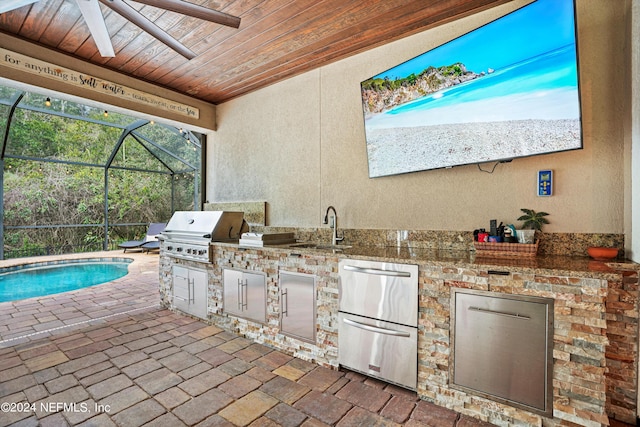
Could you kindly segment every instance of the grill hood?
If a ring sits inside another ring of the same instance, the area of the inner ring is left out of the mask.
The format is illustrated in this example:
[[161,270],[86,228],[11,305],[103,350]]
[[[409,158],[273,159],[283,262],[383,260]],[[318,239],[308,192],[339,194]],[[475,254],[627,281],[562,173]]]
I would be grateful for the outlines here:
[[241,234],[244,220],[243,217],[243,212],[217,211],[176,211],[171,218],[162,234],[165,239],[171,239],[193,241],[229,241],[238,240]]

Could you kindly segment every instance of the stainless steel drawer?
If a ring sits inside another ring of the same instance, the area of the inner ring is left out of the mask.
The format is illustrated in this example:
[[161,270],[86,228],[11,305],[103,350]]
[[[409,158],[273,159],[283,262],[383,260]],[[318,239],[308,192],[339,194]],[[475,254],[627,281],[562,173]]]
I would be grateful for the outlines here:
[[400,325],[339,312],[339,334],[338,359],[340,364],[356,371],[416,390],[417,378],[417,328]]
[[552,359],[553,299],[466,290],[452,290],[452,299],[455,307],[453,323],[454,333],[454,344],[453,383],[477,394],[546,415],[552,416]]
[[339,307],[340,311],[410,326],[417,326],[418,313],[418,265],[412,265],[356,260],[342,260],[339,264],[339,290],[340,298]]

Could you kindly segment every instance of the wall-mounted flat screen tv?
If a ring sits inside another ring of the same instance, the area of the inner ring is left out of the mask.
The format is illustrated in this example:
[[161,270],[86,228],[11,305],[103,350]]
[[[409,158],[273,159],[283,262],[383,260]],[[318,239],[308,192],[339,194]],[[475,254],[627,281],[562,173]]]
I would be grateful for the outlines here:
[[463,165],[497,161],[582,148],[582,136],[574,0],[538,0],[408,61],[361,82],[361,89],[370,177],[375,177]]

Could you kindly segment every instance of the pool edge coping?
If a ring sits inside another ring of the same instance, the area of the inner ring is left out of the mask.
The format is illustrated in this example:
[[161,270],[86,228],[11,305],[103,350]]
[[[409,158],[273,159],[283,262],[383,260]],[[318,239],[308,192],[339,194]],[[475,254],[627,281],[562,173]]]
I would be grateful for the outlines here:
[[76,264],[84,262],[103,262],[107,261],[114,262],[125,262],[131,265],[135,260],[134,258],[116,257],[91,257],[89,258],[74,258],[28,263],[21,264],[5,267],[0,267],[0,274],[9,273],[29,268],[39,268],[49,266],[68,264]]

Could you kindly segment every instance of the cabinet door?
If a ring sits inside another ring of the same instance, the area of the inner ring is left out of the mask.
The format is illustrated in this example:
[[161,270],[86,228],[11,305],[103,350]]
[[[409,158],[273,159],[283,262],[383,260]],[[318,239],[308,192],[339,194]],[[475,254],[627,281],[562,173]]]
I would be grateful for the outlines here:
[[243,296],[244,310],[243,317],[257,321],[262,323],[266,323],[266,276],[261,273],[257,273],[243,272],[244,288],[244,298]]
[[242,315],[241,292],[241,284],[243,275],[242,271],[227,269],[223,269],[223,308],[226,313],[238,315]]
[[266,276],[262,273],[228,269],[223,270],[223,299],[224,309],[226,313],[253,320],[264,323],[266,320]]
[[550,366],[552,358],[553,312],[553,299],[458,289],[452,289],[452,295],[455,301],[454,336],[454,365],[453,384],[546,412],[551,410],[552,392],[553,387],[550,381]]
[[316,324],[316,315],[315,276],[306,274],[288,272],[280,271],[281,313],[281,331],[286,334],[310,342],[315,342]]
[[208,300],[208,277],[206,272],[201,270],[189,270],[189,279],[191,283],[193,300],[190,310],[190,313],[201,318],[206,319],[208,314],[207,312]]

